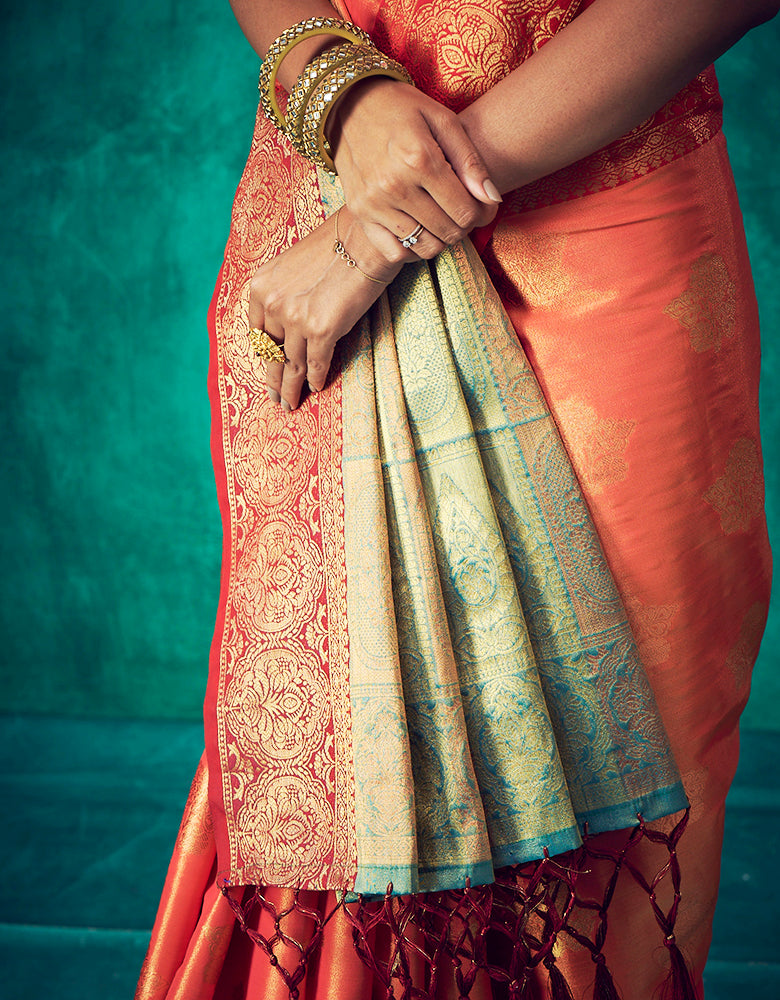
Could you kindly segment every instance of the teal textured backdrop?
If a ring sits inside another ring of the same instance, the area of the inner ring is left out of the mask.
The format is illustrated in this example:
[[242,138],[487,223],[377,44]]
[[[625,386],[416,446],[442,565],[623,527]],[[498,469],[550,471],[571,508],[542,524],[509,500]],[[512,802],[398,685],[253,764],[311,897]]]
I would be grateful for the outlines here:
[[[234,22],[226,0],[120,0],[108,5],[28,0],[24,5],[3,3],[2,86],[4,149],[1,201],[4,351],[0,365],[6,433],[2,505],[4,568],[1,599],[4,666],[2,710],[44,714],[196,719],[200,714],[219,583],[220,530],[208,449],[209,419],[205,388],[208,353],[205,316],[226,235],[231,201],[252,135],[257,63]],[[720,63],[720,78],[727,105],[726,129],[743,207],[763,318],[765,368],[762,399],[770,515],[775,538],[780,528],[778,449],[780,190],[777,184],[780,88],[776,72],[780,25],[777,21],[751,34]],[[780,611],[776,601],[745,722],[753,728],[778,729]]]

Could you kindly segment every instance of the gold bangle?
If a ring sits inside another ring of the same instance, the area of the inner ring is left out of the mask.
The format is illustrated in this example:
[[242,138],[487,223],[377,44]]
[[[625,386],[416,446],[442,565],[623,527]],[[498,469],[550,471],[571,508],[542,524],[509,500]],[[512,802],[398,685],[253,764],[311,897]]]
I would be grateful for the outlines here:
[[302,139],[304,155],[331,174],[336,173],[331,150],[324,133],[328,117],[337,103],[353,85],[362,80],[375,76],[385,76],[413,85],[410,75],[399,63],[385,56],[376,49],[363,48],[352,61],[336,67],[323,78],[312,93],[305,109]]
[[289,95],[285,116],[285,132],[292,144],[299,152],[303,153],[302,131],[306,106],[313,92],[319,84],[333,69],[354,59],[363,47],[353,42],[343,42],[319,55],[308,64],[296,81]]
[[271,43],[262,64],[258,85],[262,106],[265,114],[280,130],[284,131],[284,119],[275,96],[275,84],[278,70],[283,60],[295,46],[305,39],[322,35],[331,35],[344,38],[352,42],[372,45],[370,36],[356,25],[336,18],[312,17],[295,24],[286,29]]
[[379,278],[374,277],[366,273],[349,254],[339,236],[338,223],[339,215],[342,209],[340,207],[335,214],[335,233],[334,252],[351,268],[357,269],[363,276],[372,281],[380,284],[387,285],[387,282]]

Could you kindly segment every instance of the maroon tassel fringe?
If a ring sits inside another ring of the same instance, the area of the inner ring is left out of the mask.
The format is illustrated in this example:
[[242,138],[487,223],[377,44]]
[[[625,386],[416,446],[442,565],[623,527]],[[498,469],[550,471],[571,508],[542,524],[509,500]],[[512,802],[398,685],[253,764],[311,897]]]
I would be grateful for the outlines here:
[[669,975],[661,989],[659,1000],[698,1000],[694,984],[691,977],[690,972],[681,951],[672,938],[665,942],[670,955],[671,967]]
[[602,960],[597,962],[596,967],[596,974],[594,986],[593,1000],[622,1000],[617,990],[612,976],[602,956],[598,957]]
[[[629,877],[646,892],[670,959],[670,971],[657,996],[657,1000],[697,1000],[694,983],[673,934],[680,901],[680,869],[676,848],[688,822],[687,811],[669,834],[647,827],[642,817],[618,850],[603,850],[597,838],[587,838],[577,852],[499,871],[493,884],[410,896],[392,896],[392,884],[384,897],[346,903],[342,895],[326,914],[304,903],[311,894],[296,892],[292,906],[280,913],[257,886],[239,903],[236,889],[223,889],[243,931],[263,950],[284,981],[291,1000],[298,1000],[308,964],[320,943],[327,923],[340,909],[351,925],[355,950],[390,1000],[428,1000],[435,995],[442,977],[455,984],[459,1000],[468,1000],[479,973],[489,975],[497,995],[512,1000],[530,1000],[539,974],[547,979],[550,1000],[574,1000],[571,986],[554,958],[570,938],[589,951],[596,968],[592,1000],[622,1000],[604,955],[609,908],[620,876]],[[666,850],[666,862],[649,880],[634,861],[634,849],[643,839]],[[579,877],[596,863],[608,863],[612,866],[600,899],[586,898],[578,888]],[[285,920],[291,913],[308,918],[312,926],[308,940],[302,943],[285,934]],[[259,908],[272,918],[273,934],[268,938],[254,929],[253,909]],[[665,878],[673,890],[673,902],[665,911],[656,893]],[[295,968],[284,968],[276,953],[283,946],[297,956]],[[589,912],[594,922],[589,935],[583,931]],[[375,948],[376,932],[381,931],[382,949]]]
[[546,969],[549,976],[550,984],[550,1000],[575,1000],[568,983],[553,960],[544,963]]

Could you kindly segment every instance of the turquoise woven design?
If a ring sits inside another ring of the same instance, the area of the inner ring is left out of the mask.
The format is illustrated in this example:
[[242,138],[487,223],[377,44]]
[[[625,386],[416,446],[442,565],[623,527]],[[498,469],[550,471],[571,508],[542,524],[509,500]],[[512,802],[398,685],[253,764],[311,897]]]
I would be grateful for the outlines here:
[[358,892],[382,892],[391,880],[397,892],[447,888],[492,880],[493,868],[575,848],[585,822],[592,832],[632,826],[639,811],[649,819],[677,811],[687,803],[619,598],[570,463],[532,371],[470,243],[440,254],[433,265],[408,266],[362,325],[344,372],[344,480],[359,867]]

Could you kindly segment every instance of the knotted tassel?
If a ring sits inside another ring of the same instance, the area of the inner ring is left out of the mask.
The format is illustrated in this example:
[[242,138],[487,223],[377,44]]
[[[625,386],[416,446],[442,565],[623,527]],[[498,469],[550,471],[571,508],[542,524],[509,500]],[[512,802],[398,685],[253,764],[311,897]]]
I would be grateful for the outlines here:
[[569,984],[560,970],[552,957],[544,962],[549,976],[549,983],[550,989],[549,994],[550,1000],[574,1000]]
[[594,960],[596,963],[596,972],[593,996],[593,1000],[622,1000],[603,956],[599,954]]
[[669,952],[671,967],[668,975],[661,988],[658,1000],[698,1000],[696,990],[686,961],[672,935],[664,942]]

